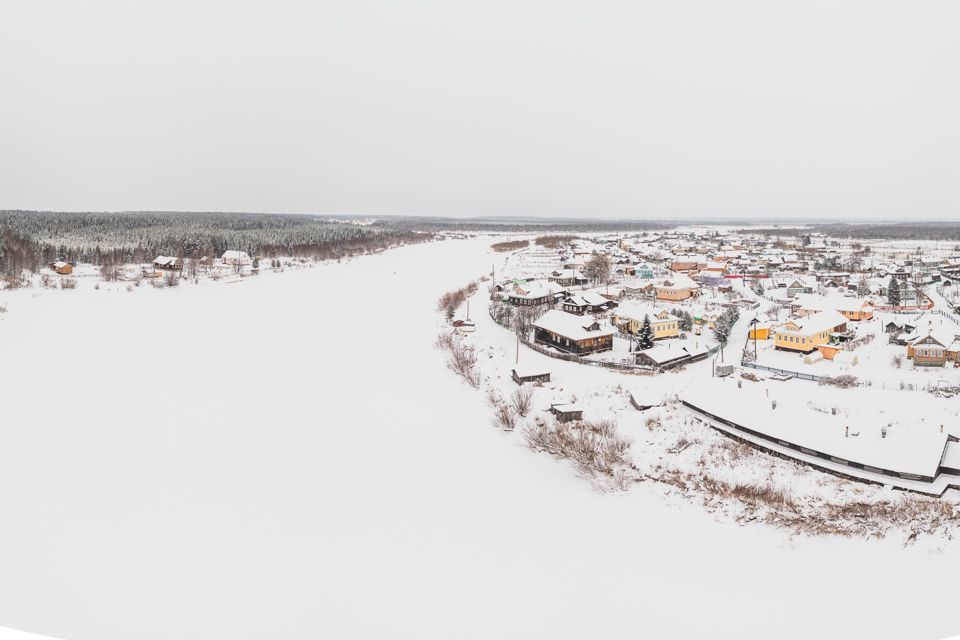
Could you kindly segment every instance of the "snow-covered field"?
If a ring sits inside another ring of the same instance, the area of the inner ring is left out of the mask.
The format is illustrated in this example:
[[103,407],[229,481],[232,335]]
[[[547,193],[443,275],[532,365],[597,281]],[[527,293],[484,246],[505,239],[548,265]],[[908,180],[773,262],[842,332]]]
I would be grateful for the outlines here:
[[[27,290],[0,293],[0,409],[0,624],[75,640],[143,638],[579,638],[604,636],[666,638],[941,638],[957,632],[952,574],[960,555],[953,542],[940,540],[904,547],[900,540],[789,537],[785,531],[760,525],[741,527],[645,482],[626,492],[598,493],[567,464],[526,450],[518,437],[493,428],[485,397],[445,369],[443,354],[435,349],[437,296],[485,273],[496,260],[487,238],[407,247],[364,258],[226,283],[208,282],[169,289]],[[597,370],[611,379],[642,385],[643,378]]]

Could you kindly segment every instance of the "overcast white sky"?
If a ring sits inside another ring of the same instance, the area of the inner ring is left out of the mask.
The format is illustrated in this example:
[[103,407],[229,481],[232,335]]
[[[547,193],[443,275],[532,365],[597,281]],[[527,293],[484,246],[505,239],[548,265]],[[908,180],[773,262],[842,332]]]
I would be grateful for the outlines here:
[[644,217],[695,216],[960,217],[960,2],[770,2],[667,1],[589,2],[503,0],[418,2],[197,0],[143,2],[2,0],[0,9],[0,207],[69,210],[169,209],[383,214]]

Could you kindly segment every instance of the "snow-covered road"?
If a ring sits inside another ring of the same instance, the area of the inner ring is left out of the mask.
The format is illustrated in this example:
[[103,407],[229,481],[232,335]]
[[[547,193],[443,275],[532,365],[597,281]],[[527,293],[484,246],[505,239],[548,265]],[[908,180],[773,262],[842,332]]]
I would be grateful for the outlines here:
[[485,399],[447,370],[434,344],[438,294],[476,278],[496,260],[483,239],[408,247],[353,261],[249,279],[239,284],[212,283],[169,290],[25,291],[2,294],[9,307],[0,324],[0,624],[75,640],[175,638],[598,638],[942,638],[960,630],[952,593],[958,549],[901,548],[895,540],[789,539],[779,530],[717,522],[694,504],[666,500],[651,486],[641,485],[624,494],[598,494],[565,464],[531,453],[491,426]]

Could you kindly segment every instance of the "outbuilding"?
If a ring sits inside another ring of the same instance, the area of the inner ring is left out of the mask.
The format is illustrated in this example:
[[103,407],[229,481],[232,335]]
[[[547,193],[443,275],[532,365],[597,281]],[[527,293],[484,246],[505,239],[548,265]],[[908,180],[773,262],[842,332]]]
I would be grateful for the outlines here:
[[514,368],[511,373],[514,381],[519,385],[526,383],[536,383],[549,382],[551,378],[551,374],[549,370],[543,367],[528,365],[521,365],[517,364]]

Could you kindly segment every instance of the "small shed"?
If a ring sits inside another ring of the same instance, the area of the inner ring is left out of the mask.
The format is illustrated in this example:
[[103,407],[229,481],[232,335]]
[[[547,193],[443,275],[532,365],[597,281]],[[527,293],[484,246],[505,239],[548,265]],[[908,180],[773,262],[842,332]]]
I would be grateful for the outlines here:
[[511,371],[513,380],[519,385],[529,382],[533,383],[550,382],[551,372],[546,368],[527,365],[518,365]]
[[73,264],[63,261],[58,261],[50,264],[50,268],[60,275],[68,275],[72,274],[73,270]]
[[550,410],[556,417],[559,422],[566,422],[583,420],[583,410],[577,405],[570,403],[565,403],[563,404],[551,404]]
[[821,354],[823,358],[829,360],[833,360],[841,349],[838,345],[818,345],[817,349]]

